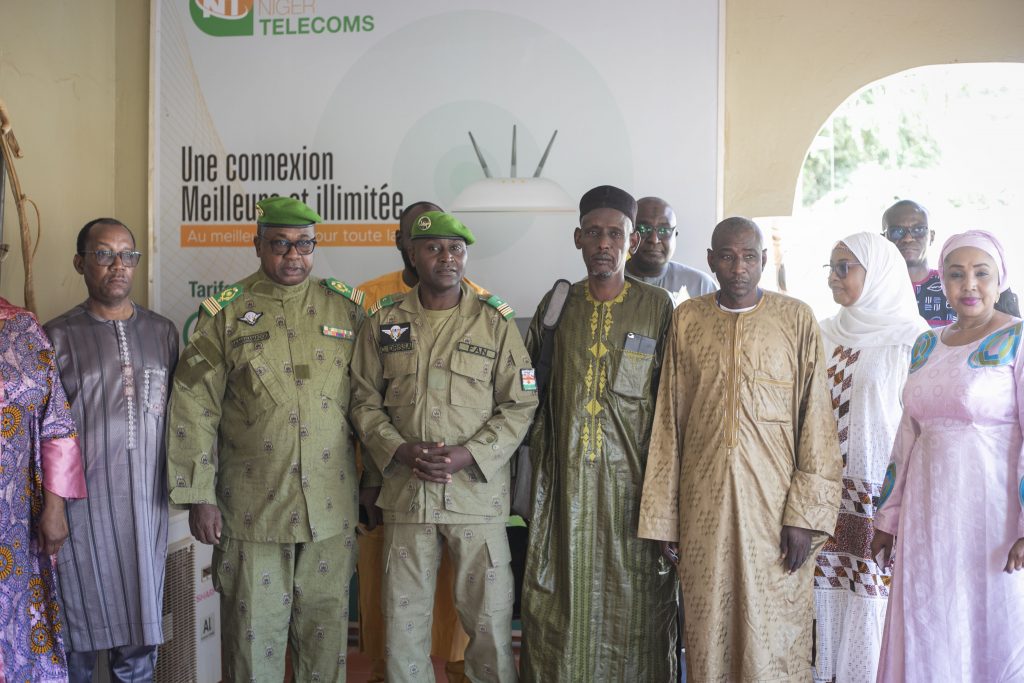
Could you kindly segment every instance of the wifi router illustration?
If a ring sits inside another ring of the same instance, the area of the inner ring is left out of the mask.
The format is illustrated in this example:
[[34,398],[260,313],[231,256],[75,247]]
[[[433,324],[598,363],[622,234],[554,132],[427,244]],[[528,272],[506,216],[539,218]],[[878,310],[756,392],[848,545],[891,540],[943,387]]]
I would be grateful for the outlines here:
[[491,213],[514,212],[541,213],[558,212],[572,212],[576,210],[575,202],[558,183],[541,175],[558,132],[554,131],[532,177],[517,178],[517,157],[516,126],[513,124],[510,173],[509,177],[492,177],[491,172],[472,133],[468,134],[485,177],[467,186],[452,202],[451,211],[463,213]]

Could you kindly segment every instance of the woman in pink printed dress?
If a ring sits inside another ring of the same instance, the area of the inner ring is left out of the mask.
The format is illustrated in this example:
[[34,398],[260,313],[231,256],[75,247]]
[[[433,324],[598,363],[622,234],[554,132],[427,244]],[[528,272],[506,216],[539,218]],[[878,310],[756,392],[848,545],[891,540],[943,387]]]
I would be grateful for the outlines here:
[[85,479],[73,420],[54,364],[52,347],[34,316],[0,298],[0,683],[48,683],[68,680],[65,655],[60,635],[60,620],[54,573],[54,558],[68,533],[63,499],[85,497]]
[[942,250],[939,266],[944,290],[959,319],[946,329],[922,333],[912,351],[910,373],[903,394],[904,410],[875,521],[872,553],[890,555],[895,540],[896,560],[877,679],[881,683],[909,681],[999,683],[1024,681],[1024,571],[1024,468],[1021,427],[1024,420],[1024,365],[1021,321],[994,306],[1009,284],[1002,247],[991,233],[971,231],[949,238]]

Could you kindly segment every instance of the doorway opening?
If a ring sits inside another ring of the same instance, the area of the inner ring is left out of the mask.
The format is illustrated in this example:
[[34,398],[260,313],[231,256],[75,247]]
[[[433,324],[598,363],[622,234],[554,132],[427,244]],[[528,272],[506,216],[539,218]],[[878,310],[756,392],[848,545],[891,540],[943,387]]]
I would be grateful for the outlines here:
[[831,114],[812,141],[800,172],[791,217],[764,220],[771,239],[783,243],[774,256],[784,265],[785,291],[811,304],[819,318],[833,314],[835,310],[822,268],[834,243],[850,233],[881,230],[881,213],[899,199],[911,199],[928,208],[930,226],[937,234],[929,255],[933,267],[943,241],[952,234],[974,228],[990,230],[1004,242],[1012,275],[1024,276],[1024,235],[1018,226],[1024,213],[1024,63],[985,63],[923,66],[889,76],[857,90]]

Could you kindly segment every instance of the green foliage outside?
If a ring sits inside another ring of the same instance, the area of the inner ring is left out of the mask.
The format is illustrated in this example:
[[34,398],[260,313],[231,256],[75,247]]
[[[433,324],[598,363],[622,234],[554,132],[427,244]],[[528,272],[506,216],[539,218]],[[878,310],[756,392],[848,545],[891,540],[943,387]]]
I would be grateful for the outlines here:
[[[886,171],[913,168],[924,169],[936,166],[941,161],[941,151],[929,128],[926,114],[922,107],[895,108],[877,105],[891,99],[883,82],[863,91],[840,107],[821,130],[804,163],[802,175],[802,205],[807,209],[826,198],[834,205],[845,203],[854,172],[866,166],[874,166]],[[900,92],[899,100],[910,99],[924,104],[930,98],[926,86]]]

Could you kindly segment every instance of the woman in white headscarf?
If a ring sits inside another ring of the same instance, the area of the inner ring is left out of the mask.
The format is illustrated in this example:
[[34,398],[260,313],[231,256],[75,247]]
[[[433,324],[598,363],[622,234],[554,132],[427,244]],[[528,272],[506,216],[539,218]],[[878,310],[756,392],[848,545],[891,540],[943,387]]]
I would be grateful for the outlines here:
[[818,556],[815,574],[816,636],[815,681],[868,682],[875,680],[889,589],[889,574],[875,562],[870,553],[874,514],[902,412],[901,395],[908,371],[911,349],[918,336],[929,327],[920,315],[905,262],[897,248],[881,235],[865,232],[851,235],[835,245],[826,268],[834,300],[842,307],[837,314],[821,323],[834,410],[838,423],[840,448],[844,463],[844,489],[836,531]]

